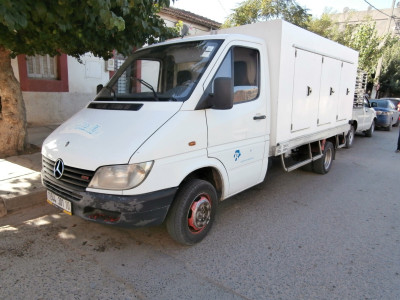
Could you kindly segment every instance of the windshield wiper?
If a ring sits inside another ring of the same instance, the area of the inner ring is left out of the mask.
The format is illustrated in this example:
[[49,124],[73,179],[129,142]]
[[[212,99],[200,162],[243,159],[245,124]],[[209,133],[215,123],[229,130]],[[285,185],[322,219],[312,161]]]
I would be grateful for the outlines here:
[[150,89],[153,93],[154,97],[156,101],[159,101],[159,99],[152,85],[142,79],[132,76],[131,77],[131,78],[138,81],[146,87]]

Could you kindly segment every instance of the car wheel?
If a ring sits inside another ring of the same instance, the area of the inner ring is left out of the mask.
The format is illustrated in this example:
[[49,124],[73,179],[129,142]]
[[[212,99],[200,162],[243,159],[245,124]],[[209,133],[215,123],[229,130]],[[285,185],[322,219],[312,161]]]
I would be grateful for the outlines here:
[[368,137],[372,137],[373,134],[375,129],[375,121],[373,120],[371,125],[369,129],[365,132],[365,135]]
[[353,125],[351,125],[350,129],[347,135],[346,136],[346,140],[345,147],[347,148],[351,148],[354,142],[355,134],[355,129]]
[[387,131],[391,131],[392,127],[392,123],[390,123],[389,126],[388,126],[384,128],[386,132]]
[[333,160],[334,156],[334,147],[332,143],[328,141],[327,141],[324,148],[323,152],[323,156],[319,159],[313,162],[313,171],[316,173],[320,174],[324,174],[328,173],[332,165]]
[[394,127],[398,127],[399,125],[400,120],[398,117],[397,122],[392,126]]
[[214,220],[218,202],[217,194],[213,185],[206,181],[198,179],[192,179],[184,184],[179,190],[167,217],[166,223],[167,229],[171,237],[176,241],[184,245],[192,245],[201,241],[207,234],[210,230]]

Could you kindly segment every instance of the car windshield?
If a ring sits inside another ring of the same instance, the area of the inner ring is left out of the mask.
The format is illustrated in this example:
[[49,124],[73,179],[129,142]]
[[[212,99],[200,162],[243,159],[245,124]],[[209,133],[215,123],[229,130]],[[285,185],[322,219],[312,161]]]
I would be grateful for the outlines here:
[[180,43],[163,45],[141,50],[129,57],[105,87],[104,86],[94,101],[183,101],[187,100],[213,57],[222,43],[222,40],[203,40]]

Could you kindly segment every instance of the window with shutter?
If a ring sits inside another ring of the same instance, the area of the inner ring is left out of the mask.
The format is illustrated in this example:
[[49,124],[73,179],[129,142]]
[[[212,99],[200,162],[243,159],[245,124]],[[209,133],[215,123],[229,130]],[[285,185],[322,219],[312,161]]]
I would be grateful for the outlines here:
[[57,79],[57,62],[56,57],[51,57],[48,55],[43,56],[39,55],[34,56],[26,56],[27,68],[27,73],[29,78]]
[[32,56],[20,55],[18,57],[18,66],[21,91],[44,92],[69,92],[68,75],[68,61],[66,53],[61,55],[52,57],[48,55],[39,56],[41,55]]

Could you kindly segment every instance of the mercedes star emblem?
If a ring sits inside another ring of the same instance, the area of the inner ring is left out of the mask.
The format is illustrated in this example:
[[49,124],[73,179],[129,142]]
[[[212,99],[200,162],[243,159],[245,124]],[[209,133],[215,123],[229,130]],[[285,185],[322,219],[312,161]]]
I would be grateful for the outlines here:
[[56,179],[60,179],[62,176],[64,172],[64,161],[63,163],[62,159],[58,159],[55,164],[54,167],[53,172],[54,176]]

